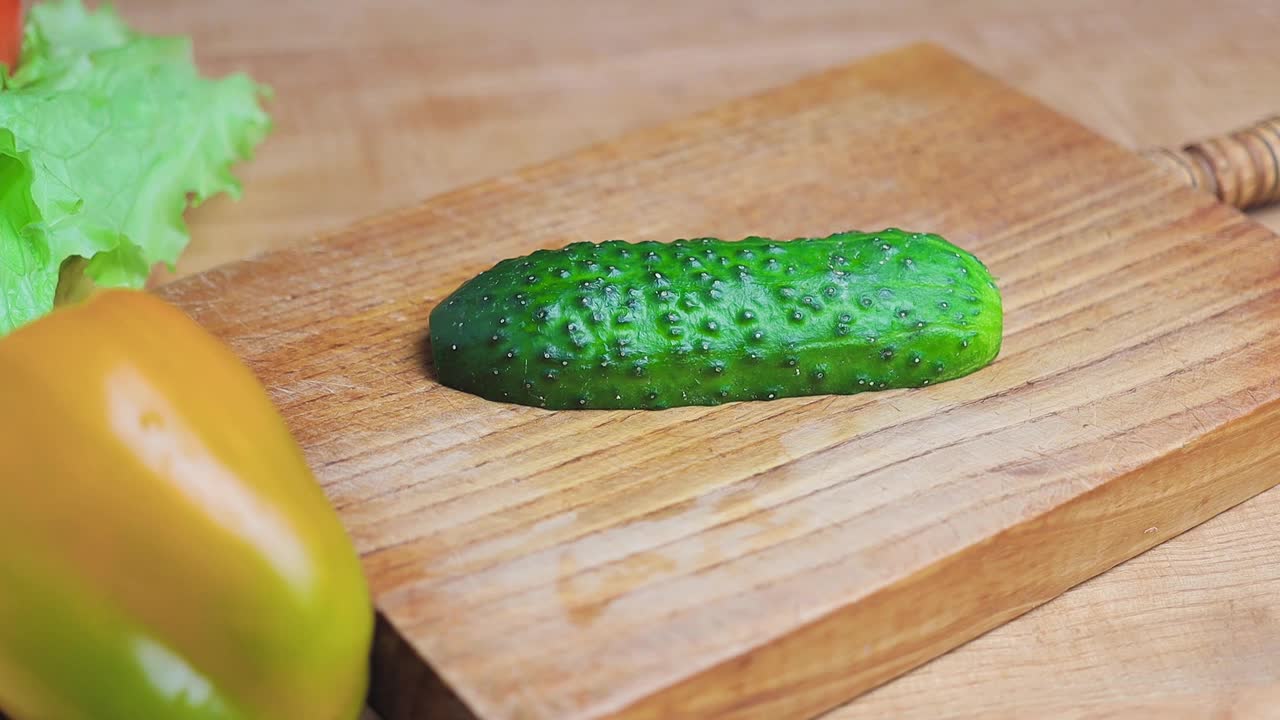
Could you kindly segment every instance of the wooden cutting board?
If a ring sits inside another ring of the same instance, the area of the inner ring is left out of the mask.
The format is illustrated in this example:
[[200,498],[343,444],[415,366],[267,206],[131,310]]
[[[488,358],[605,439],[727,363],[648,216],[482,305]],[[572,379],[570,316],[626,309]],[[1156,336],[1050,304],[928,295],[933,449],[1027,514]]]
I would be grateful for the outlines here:
[[[232,345],[268,385],[361,550],[381,615],[373,705],[388,718],[807,718],[935,656],[1259,492],[1280,480],[1280,332],[1280,248],[1273,233],[934,46],[915,46],[449,194],[302,246],[216,269],[159,290]],[[434,383],[425,342],[432,303],[501,258],[580,240],[810,235],[887,226],[938,232],[987,260],[1005,293],[1007,335],[1001,359],[979,374],[928,389],[649,412],[554,412],[489,403]]]

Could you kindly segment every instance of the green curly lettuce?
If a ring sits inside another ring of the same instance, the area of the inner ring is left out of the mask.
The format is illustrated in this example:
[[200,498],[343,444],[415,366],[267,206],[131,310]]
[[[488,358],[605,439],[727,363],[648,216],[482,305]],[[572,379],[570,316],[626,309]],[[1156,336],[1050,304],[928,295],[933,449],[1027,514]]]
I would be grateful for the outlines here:
[[272,125],[259,103],[269,91],[241,73],[214,80],[201,77],[194,64],[189,38],[146,36],[128,28],[110,6],[89,12],[79,0],[49,1],[32,6],[24,31],[23,49],[17,72],[0,74],[4,85],[0,92],[0,337],[54,309],[55,298],[72,297],[81,285],[142,287],[156,263],[173,267],[189,241],[183,212],[220,192],[239,199],[242,189],[230,170],[233,163],[249,159]]

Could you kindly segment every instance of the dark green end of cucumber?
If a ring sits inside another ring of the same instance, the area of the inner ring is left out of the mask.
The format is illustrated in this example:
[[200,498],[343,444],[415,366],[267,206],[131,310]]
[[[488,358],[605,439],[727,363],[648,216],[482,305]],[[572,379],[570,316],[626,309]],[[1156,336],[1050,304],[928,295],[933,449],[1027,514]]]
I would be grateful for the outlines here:
[[983,262],[937,235],[890,229],[875,233],[847,232],[824,237],[779,241],[756,237],[731,242],[712,238],[655,242],[578,243],[503,261],[461,286],[431,311],[431,345],[438,378],[444,385],[496,401],[556,409],[649,409],[929,386],[966,376],[993,362],[1002,347],[1003,317],[1000,293]]

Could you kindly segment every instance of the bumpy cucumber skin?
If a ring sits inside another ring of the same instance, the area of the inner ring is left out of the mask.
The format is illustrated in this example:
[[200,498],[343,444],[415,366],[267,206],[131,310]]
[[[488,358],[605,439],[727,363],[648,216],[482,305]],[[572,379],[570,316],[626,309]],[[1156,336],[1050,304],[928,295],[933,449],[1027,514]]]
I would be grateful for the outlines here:
[[438,379],[444,385],[491,400],[552,409],[651,409],[925,386],[964,377],[991,363],[1000,352],[1003,328],[1002,297],[986,266],[975,257],[938,236],[893,229],[872,233],[852,231],[824,237],[778,241],[754,236],[735,242],[709,238],[672,241],[579,243],[505,260],[467,282],[438,304],[430,316],[431,345]]

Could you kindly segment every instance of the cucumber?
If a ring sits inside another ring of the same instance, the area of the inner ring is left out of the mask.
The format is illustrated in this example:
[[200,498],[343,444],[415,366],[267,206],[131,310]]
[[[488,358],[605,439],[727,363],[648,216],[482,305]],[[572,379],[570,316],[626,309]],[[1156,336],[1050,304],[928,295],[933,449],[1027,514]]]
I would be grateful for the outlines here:
[[502,261],[459,287],[430,312],[430,339],[437,378],[443,385],[495,401],[554,409],[651,409],[928,386],[966,376],[993,362],[1001,349],[1003,322],[1001,296],[987,268],[977,258],[939,236],[890,228],[876,233],[853,231],[783,242],[754,236],[737,241],[703,238],[671,241],[577,243]]

